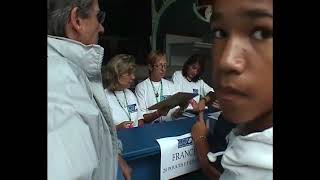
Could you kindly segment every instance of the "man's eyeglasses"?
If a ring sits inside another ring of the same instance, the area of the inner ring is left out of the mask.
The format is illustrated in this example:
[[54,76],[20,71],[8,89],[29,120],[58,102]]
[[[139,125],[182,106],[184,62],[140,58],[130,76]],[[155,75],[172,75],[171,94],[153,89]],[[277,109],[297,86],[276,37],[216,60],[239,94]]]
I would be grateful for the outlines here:
[[106,16],[105,12],[100,10],[97,15],[97,19],[100,24],[104,24],[103,23],[105,19],[105,15]]
[[160,65],[155,64],[154,67],[156,68],[160,68],[160,67],[164,69],[167,69],[168,65],[166,64],[158,64]]

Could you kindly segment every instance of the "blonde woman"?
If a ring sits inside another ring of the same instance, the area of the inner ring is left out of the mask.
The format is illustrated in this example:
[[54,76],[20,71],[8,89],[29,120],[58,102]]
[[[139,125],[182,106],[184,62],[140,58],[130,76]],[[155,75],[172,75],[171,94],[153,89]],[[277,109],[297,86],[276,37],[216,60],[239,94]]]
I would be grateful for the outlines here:
[[105,71],[106,78],[105,79],[106,88],[105,90],[106,98],[110,106],[111,110],[112,117],[117,129],[126,128],[137,127],[143,124],[143,116],[140,110],[138,105],[137,100],[134,94],[129,88],[134,81],[135,77],[134,75],[135,67],[135,59],[133,56],[125,54],[120,54],[113,57],[107,64]]

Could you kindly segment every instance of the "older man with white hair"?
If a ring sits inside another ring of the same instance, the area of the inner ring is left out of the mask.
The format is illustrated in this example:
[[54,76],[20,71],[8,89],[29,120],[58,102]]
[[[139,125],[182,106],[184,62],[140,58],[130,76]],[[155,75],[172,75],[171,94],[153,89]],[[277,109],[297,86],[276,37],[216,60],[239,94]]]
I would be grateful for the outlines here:
[[106,103],[104,91],[102,86],[101,67],[104,51],[102,47],[97,45],[99,34],[105,32],[102,24],[106,15],[99,7],[98,0],[48,0],[48,38],[47,36],[48,46],[48,117],[47,135],[48,143],[48,180],[116,180],[118,169],[118,161],[126,180],[131,179],[131,169],[119,155],[121,152],[121,144],[117,137],[114,124],[111,118],[109,105]]

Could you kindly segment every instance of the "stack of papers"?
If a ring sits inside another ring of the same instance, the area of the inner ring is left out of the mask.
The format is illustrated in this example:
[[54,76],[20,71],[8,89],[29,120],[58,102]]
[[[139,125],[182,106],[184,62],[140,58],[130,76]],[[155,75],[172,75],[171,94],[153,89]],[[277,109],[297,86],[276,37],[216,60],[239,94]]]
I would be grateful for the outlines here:
[[199,94],[191,93],[179,92],[175,94],[160,102],[155,104],[148,108],[150,110],[160,109],[165,107],[169,107],[171,109],[177,106],[181,105],[188,104],[188,101],[194,97],[198,95]]

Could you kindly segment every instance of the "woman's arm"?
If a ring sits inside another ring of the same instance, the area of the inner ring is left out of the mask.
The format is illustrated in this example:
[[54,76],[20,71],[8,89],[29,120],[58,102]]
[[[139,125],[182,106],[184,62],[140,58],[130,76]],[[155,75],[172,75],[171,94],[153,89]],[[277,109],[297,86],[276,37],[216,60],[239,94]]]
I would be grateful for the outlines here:
[[166,116],[168,112],[171,109],[167,108],[161,108],[163,109],[159,109],[156,111],[151,113],[145,114],[143,115],[144,119],[142,120],[146,123],[149,123],[162,116]]
[[124,128],[130,128],[132,126],[133,122],[131,121],[125,121],[117,125],[116,126],[117,131],[118,130]]
[[210,91],[206,96],[202,97],[198,103],[194,102],[193,107],[193,111],[197,112],[204,111],[206,106],[211,105],[214,101],[216,99],[215,94],[214,92]]

